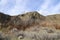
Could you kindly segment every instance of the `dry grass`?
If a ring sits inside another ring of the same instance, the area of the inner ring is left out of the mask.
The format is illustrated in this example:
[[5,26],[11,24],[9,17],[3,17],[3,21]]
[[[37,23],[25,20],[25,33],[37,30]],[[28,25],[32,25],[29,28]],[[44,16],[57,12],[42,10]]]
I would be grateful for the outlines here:
[[39,28],[31,28],[24,31],[20,30],[22,31],[15,30],[17,29],[11,31],[9,35],[8,33],[9,36],[10,34],[11,40],[60,40],[60,30],[57,30],[53,28],[45,27],[41,27]]

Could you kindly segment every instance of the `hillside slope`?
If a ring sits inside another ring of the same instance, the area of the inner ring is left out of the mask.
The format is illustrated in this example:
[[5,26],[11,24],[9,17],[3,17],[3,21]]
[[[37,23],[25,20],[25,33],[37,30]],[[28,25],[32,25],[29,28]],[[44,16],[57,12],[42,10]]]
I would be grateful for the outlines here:
[[45,16],[44,16],[39,13],[35,11],[33,12],[29,12],[19,15],[13,16],[7,15],[1,12],[0,13],[0,40],[60,40],[60,24],[59,26],[60,22],[60,14],[51,15]]
[[4,28],[7,27],[9,29],[18,28],[16,29],[21,29],[25,30],[25,28],[29,28],[31,26],[37,25],[45,27],[47,26],[50,27],[48,26],[52,27],[52,26],[58,29],[60,29],[60,24],[59,26],[60,22],[60,14],[52,15],[44,16],[39,13],[36,11],[32,12],[27,12],[27,13],[15,16],[10,16],[0,12],[0,28]]

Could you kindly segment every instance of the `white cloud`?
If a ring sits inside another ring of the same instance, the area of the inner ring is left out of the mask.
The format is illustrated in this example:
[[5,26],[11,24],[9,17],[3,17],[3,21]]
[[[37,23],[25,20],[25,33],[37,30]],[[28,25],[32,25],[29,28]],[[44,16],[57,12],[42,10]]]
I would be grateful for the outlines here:
[[[36,0],[34,1],[34,0],[32,1],[32,0],[2,0],[0,1],[0,11],[5,12],[6,14],[9,14],[9,15],[17,15],[23,12],[34,11],[35,10],[36,11],[36,10],[42,14],[43,13],[43,15],[50,15],[51,14],[57,13],[60,12],[60,3],[57,4],[57,5],[54,5],[55,1],[57,1],[57,0],[42,0],[43,1],[42,4],[40,2],[37,1],[36,3]],[[11,2],[11,4],[9,2]],[[36,7],[36,9],[34,9]],[[12,5],[12,4],[14,4]],[[36,5],[38,5],[36,6]],[[40,5],[41,4],[41,5]],[[11,6],[11,7],[10,6]],[[10,7],[10,8],[9,7]]]
[[0,3],[0,5],[6,5],[8,0],[1,0]]
[[40,9],[38,12],[44,15],[49,14],[48,8],[51,2],[51,0],[44,0],[44,3],[40,6],[39,10]]
[[16,15],[20,14],[20,13],[25,11],[26,9],[26,4],[28,0],[16,0],[16,3],[13,9],[12,9],[7,12],[11,12],[8,14],[12,15]]
[[8,0],[1,0],[0,3],[0,10],[4,10],[3,9],[8,2]]
[[60,3],[54,7],[53,12],[56,13],[60,12]]
[[51,0],[45,0],[43,4],[41,6],[42,10],[47,9],[51,2]]
[[59,13],[60,9],[60,3],[56,4],[58,5],[53,6],[52,4],[55,0],[54,1],[50,0],[45,0],[44,4],[41,5],[43,6],[41,6],[39,11],[37,11],[43,15],[48,15],[55,14]]

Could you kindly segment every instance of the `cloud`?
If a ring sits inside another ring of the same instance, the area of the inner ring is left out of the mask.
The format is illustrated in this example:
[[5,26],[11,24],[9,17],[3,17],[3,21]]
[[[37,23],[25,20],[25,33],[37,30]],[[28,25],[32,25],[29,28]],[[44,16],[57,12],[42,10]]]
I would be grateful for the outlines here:
[[5,13],[9,10],[13,8],[15,4],[15,1],[11,0],[1,0],[0,3],[0,11]]
[[57,3],[59,4],[55,6],[53,10],[55,11],[52,12],[56,13],[60,12],[60,3]]
[[24,12],[33,11],[37,11],[44,15],[48,15],[56,13],[59,13],[60,11],[60,0],[0,0],[0,11],[1,11],[7,14],[12,15],[16,15],[20,14]]
[[3,1],[5,0],[0,0],[0,10],[2,10],[5,6],[6,5],[8,0]]
[[39,4],[41,6],[44,1],[42,0],[29,0],[27,3],[26,8],[27,10],[32,11],[37,10],[39,8]]
[[54,0],[45,0],[44,3],[45,4],[41,4],[43,5],[39,8],[40,10],[38,12],[44,15],[48,15],[60,13],[60,1]]
[[[0,0],[0,4],[2,6],[6,5],[8,0],[5,0],[5,1],[4,0]],[[2,5],[1,4],[2,4]]]
[[16,4],[15,4],[14,8],[11,9],[6,13],[11,12],[8,14],[13,15],[17,15],[25,11],[26,11],[26,4],[28,0],[16,0]]

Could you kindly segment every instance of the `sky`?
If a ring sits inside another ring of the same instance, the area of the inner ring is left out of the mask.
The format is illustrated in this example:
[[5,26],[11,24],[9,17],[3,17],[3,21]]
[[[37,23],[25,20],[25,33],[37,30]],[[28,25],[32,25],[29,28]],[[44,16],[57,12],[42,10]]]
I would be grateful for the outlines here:
[[25,12],[34,11],[38,11],[40,14],[45,15],[58,14],[60,14],[60,0],[0,0],[0,12],[2,12],[6,14],[12,15],[16,15],[21,14]]

